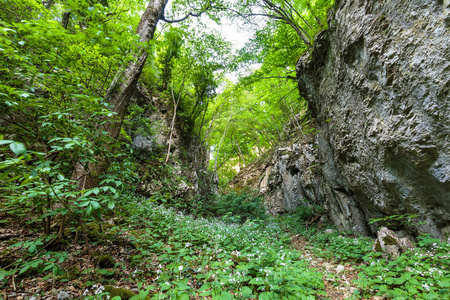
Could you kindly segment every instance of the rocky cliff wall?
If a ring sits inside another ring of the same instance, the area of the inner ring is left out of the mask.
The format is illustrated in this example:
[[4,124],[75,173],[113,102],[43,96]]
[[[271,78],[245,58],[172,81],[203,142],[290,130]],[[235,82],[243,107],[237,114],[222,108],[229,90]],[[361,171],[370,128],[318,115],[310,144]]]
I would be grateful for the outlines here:
[[418,214],[413,228],[419,232],[426,232],[441,238],[448,237],[450,230],[450,74],[450,0],[341,0],[334,12],[330,13],[329,30],[319,36],[311,54],[300,59],[297,68],[297,76],[301,95],[307,99],[311,111],[318,124],[319,133],[316,138],[318,161],[323,182],[325,202],[333,222],[343,229],[351,229],[366,235],[375,233],[376,224],[368,225],[369,220],[391,215]]

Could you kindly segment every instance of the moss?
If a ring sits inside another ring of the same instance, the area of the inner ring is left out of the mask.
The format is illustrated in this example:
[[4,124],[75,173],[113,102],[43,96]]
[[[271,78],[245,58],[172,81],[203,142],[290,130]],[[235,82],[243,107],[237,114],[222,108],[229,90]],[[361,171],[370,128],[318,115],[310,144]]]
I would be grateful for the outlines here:
[[6,244],[10,246],[17,243],[18,241],[18,239],[17,238],[13,238],[11,239],[7,241],[6,240]]
[[57,277],[58,280],[66,280],[70,281],[76,279],[81,273],[79,268],[77,267],[79,266],[71,266],[65,270],[64,274]]
[[105,291],[109,293],[110,299],[117,296],[120,296],[122,300],[127,300],[136,295],[135,293],[130,290],[123,288],[115,288],[111,286],[105,286]]
[[[89,240],[94,242],[102,239],[102,235],[101,232],[100,227],[97,223],[93,222],[90,222],[90,223],[85,224],[84,228],[86,231],[87,236]],[[77,229],[80,234],[83,234],[84,232],[83,227],[81,226]]]
[[115,262],[113,258],[109,255],[103,255],[98,258],[97,257],[98,265],[102,268],[112,268],[115,266]]
[[383,242],[384,240],[385,245],[396,245],[398,244],[396,239],[391,236],[387,235],[388,236],[383,237]]

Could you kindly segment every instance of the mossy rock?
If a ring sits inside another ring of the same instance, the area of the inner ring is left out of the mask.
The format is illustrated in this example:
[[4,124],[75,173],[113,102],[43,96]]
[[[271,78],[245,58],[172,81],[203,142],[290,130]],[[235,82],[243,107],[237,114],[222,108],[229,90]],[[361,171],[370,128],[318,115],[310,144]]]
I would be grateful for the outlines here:
[[127,300],[136,295],[135,293],[130,290],[123,288],[115,288],[111,286],[105,286],[105,291],[109,293],[109,299],[114,298],[112,297],[120,296],[122,300]]
[[[93,222],[91,222],[86,224],[85,224],[84,228],[85,228],[87,236],[90,241],[94,242],[98,241],[102,239],[102,235],[100,227],[97,223]],[[77,229],[80,234],[84,234],[84,231],[82,226],[81,226]]]
[[102,268],[112,268],[115,266],[115,262],[113,258],[109,255],[106,254],[96,258],[96,262],[98,262],[98,265]]
[[58,280],[66,280],[71,281],[77,278],[81,273],[81,272],[78,266],[71,266],[65,270],[64,274],[57,277]]

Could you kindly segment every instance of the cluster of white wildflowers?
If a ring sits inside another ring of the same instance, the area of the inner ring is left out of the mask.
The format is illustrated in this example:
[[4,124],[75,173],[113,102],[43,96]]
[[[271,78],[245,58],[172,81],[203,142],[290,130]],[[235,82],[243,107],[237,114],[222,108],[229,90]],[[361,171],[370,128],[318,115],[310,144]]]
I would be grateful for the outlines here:
[[[91,289],[88,288],[84,290],[83,295],[83,296],[87,297],[90,296],[94,296],[93,299],[103,299],[101,298],[105,293],[105,287],[99,284],[94,284],[91,288]],[[106,299],[109,299],[110,297],[109,295],[105,295]]]

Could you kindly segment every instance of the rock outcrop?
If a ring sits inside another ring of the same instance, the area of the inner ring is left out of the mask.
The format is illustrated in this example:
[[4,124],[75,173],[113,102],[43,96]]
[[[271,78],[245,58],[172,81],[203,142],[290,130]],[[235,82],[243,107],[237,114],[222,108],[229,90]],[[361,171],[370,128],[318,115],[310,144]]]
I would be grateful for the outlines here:
[[309,139],[276,149],[270,156],[254,163],[239,173],[230,184],[235,188],[239,188],[243,186],[259,191],[264,197],[265,201],[265,205],[271,215],[277,215],[292,212],[297,207],[302,205],[319,204],[320,199],[323,199],[322,190],[318,187],[320,184],[318,174],[317,150],[314,144],[313,138],[309,136]]
[[[124,127],[131,141],[131,146],[134,150],[136,158],[141,161],[139,168],[139,178],[138,191],[142,194],[148,196],[159,194],[169,194],[173,197],[185,199],[188,204],[196,195],[207,195],[216,191],[218,182],[214,181],[215,177],[210,174],[207,170],[206,152],[192,136],[192,132],[185,132],[182,128],[182,122],[178,117],[171,135],[170,133],[173,116],[173,107],[171,100],[157,94],[152,94],[144,85],[138,85],[132,99],[134,103],[138,104],[143,110],[139,116],[133,116]],[[163,163],[166,158],[169,142],[171,144],[168,164]]]
[[417,223],[409,225],[418,233],[423,232],[443,239],[448,237],[450,230],[450,28],[450,0],[341,0],[334,11],[330,12],[329,30],[318,37],[312,53],[300,59],[296,69],[300,92],[308,101],[310,110],[318,125],[317,145],[319,169],[323,179],[324,198],[333,222],[342,229],[350,229],[366,235],[376,235],[377,224],[368,225],[369,220],[391,215],[418,214]]

